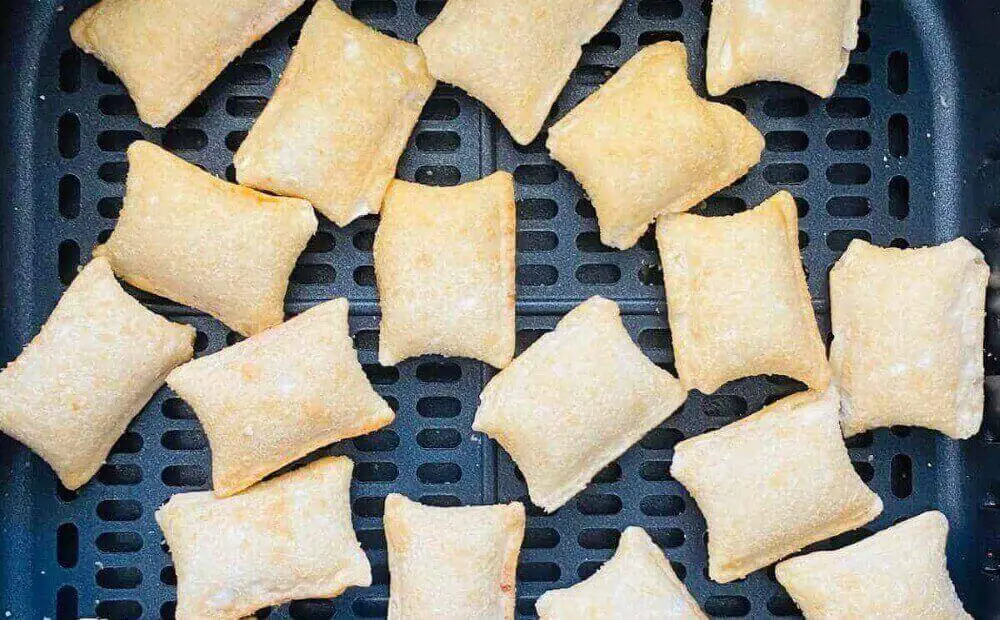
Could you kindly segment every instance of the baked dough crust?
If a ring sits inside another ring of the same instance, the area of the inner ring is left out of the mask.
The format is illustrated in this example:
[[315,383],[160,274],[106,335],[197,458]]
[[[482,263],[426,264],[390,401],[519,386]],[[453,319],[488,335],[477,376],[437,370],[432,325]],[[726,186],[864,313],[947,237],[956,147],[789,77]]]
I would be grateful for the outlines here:
[[541,337],[485,386],[472,429],[488,434],[507,450],[525,477],[532,503],[551,513],[586,486],[595,474],[682,406],[687,393],[671,374],[655,365],[640,351],[624,328],[616,303],[595,295],[560,319],[554,331]]
[[536,604],[540,620],[576,620],[584,618],[599,618],[609,620],[692,620],[708,619],[676,574],[663,552],[641,527],[629,527],[622,533],[616,553],[591,577],[567,589],[548,591],[539,598]]
[[388,607],[388,619],[432,618],[442,620],[514,620],[517,559],[524,534],[525,514],[523,504],[516,502],[504,505],[452,507],[430,507],[414,502],[399,494],[391,493],[386,497],[384,520],[389,565],[392,577]]
[[284,323],[220,351],[176,368],[167,378],[168,385],[193,407],[211,444],[214,493],[221,497],[232,495],[295,460],[331,443],[372,432],[391,423],[395,415],[387,403],[374,391],[358,361],[349,332],[347,299],[336,299],[318,305]]
[[832,388],[822,395],[810,392],[791,395],[750,416],[713,431],[676,444],[670,474],[691,492],[708,525],[709,577],[723,584],[740,578],[806,546],[868,523],[882,512],[882,500],[865,485],[854,470],[842,438],[838,420],[838,396]]
[[228,64],[302,4],[303,0],[103,0],[85,11],[71,26],[70,33],[74,42],[86,52],[95,55],[121,79],[135,103],[140,119],[153,127],[163,127],[179,114],[216,78]]
[[708,38],[706,79],[708,92],[713,95],[720,95],[737,86],[761,80],[781,81],[797,85],[825,98],[833,94],[839,78],[845,74],[851,52],[857,45],[861,0],[825,0],[821,2],[805,2],[801,0],[714,0]]
[[658,220],[656,234],[663,271],[677,372],[684,386],[708,394],[735,378],[778,373],[801,381],[820,392],[829,384],[830,371],[803,270],[798,245],[797,208],[791,195],[782,190],[751,211],[723,217],[707,217],[685,214]]
[[660,42],[638,52],[608,82],[550,128],[547,144],[554,158],[567,167],[589,195],[597,215],[601,242],[623,250],[634,245],[657,216],[688,210],[717,191],[733,183],[758,162],[765,143],[761,134],[740,113],[725,105],[704,100],[694,92],[688,79],[686,50],[682,43]]
[[238,180],[242,184],[278,194],[305,198],[340,227],[360,216],[378,212],[388,183],[394,177],[398,160],[435,84],[418,46],[383,35],[340,10],[331,0],[318,0],[303,28],[301,36],[274,94],[233,158]]
[[912,249],[880,248],[860,240],[853,241],[830,273],[831,311],[834,337],[830,357],[834,378],[842,394],[842,423],[846,437],[873,428],[895,425],[919,426],[936,429],[955,439],[969,438],[979,430],[983,419],[984,393],[983,345],[985,329],[985,294],[990,272],[981,252],[965,239],[961,238],[939,246]]
[[516,214],[513,178],[508,172],[497,172],[483,179],[453,187],[432,187],[396,180],[389,185],[374,243],[374,263],[382,314],[379,344],[379,362],[389,367],[408,357],[430,353],[477,358],[499,368],[507,365],[513,357],[515,344],[515,242]]
[[431,74],[443,81],[459,86],[484,103],[493,111],[518,143],[526,145],[535,139],[582,54],[582,46],[595,36],[613,16],[623,0],[519,0],[516,4],[506,0],[449,0],[435,20],[419,36],[418,43],[425,53]]
[[175,324],[149,311],[120,288],[106,259],[96,258],[76,276],[37,335],[0,375],[0,430],[29,447],[51,465],[64,486],[72,490],[83,486],[98,470],[129,423],[162,384],[168,371],[192,357],[195,331],[191,326]]
[[177,577],[177,620],[235,620],[249,615],[258,609],[299,599],[336,597],[349,587],[371,585],[371,568],[352,527],[349,493],[353,463],[348,457],[326,457],[301,468],[255,486],[235,496],[221,499],[206,491],[173,495],[154,515],[171,550]]
[[136,287],[209,313],[243,335],[250,335],[281,323],[288,279],[298,257],[317,228],[317,221],[307,201],[274,197],[226,182],[146,141],[134,142],[127,151],[129,166],[125,198],[118,223],[107,242],[94,248],[94,256],[106,256],[117,274]]
[[941,512],[929,511],[888,528],[852,545],[834,551],[816,552],[790,559],[778,564],[775,570],[778,580],[789,592],[808,620],[849,620],[857,618],[885,618],[937,620],[972,619],[963,608],[948,572],[945,553],[949,522]]

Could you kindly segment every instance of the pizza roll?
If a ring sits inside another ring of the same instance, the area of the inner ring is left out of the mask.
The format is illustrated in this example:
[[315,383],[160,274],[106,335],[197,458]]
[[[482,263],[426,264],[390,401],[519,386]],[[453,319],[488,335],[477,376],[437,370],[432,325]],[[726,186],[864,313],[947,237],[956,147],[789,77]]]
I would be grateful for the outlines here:
[[430,507],[414,502],[399,494],[391,493],[385,499],[384,523],[391,580],[388,613],[388,619],[431,618],[442,620],[514,620],[515,588],[517,562],[525,526],[525,511],[522,503],[514,502],[504,505],[452,507]]
[[656,366],[640,351],[624,328],[616,302],[595,295],[562,317],[554,331],[541,337],[485,386],[472,429],[488,434],[507,450],[525,477],[532,503],[551,513],[586,486],[592,477],[680,407],[687,393],[670,373]]
[[298,599],[335,597],[351,586],[370,586],[372,570],[352,528],[349,490],[354,463],[348,457],[328,457],[255,486],[233,497],[217,498],[209,491],[176,494],[154,514],[172,554],[177,578],[177,620],[233,620],[250,615],[258,609]]
[[779,81],[798,85],[822,97],[828,97],[833,94],[839,78],[846,72],[851,51],[857,46],[861,0],[825,0],[821,2],[804,2],[800,0],[714,0],[712,9],[708,39],[706,81],[710,95],[720,95],[735,87],[760,80]]
[[680,580],[662,551],[642,528],[629,527],[622,533],[616,553],[591,577],[567,589],[548,591],[535,604],[541,620],[576,620],[582,618],[599,618],[609,620],[683,620],[708,619]]
[[477,358],[499,368],[507,365],[513,356],[515,343],[515,237],[516,219],[513,179],[509,173],[497,172],[481,180],[454,187],[432,187],[396,180],[389,185],[374,243],[374,264],[382,315],[379,344],[379,362],[389,367],[407,358],[428,353]]
[[704,217],[686,213],[657,222],[656,235],[663,270],[676,365],[682,384],[708,394],[733,379],[764,374],[781,374],[801,381],[821,392],[829,383],[830,371],[803,270],[798,245],[797,209],[792,196],[783,190],[750,211],[723,217]]
[[990,271],[981,252],[963,238],[939,246],[913,249],[879,248],[860,240],[853,241],[830,273],[831,310],[834,339],[829,353],[834,379],[842,394],[842,423],[846,437],[874,428],[893,425],[920,426],[935,429],[957,439],[972,437],[982,425],[984,401],[984,371],[985,293]]
[[704,100],[695,93],[688,79],[686,51],[682,43],[660,42],[639,51],[603,86],[550,128],[547,145],[554,157],[571,171],[589,195],[597,215],[601,242],[623,250],[634,245],[657,216],[688,210],[717,191],[733,183],[758,162],[765,143],[762,136],[740,113],[725,105]]
[[250,335],[281,323],[288,280],[297,258],[319,225],[307,201],[274,197],[226,182],[148,142],[137,141],[128,148],[129,171],[122,211],[117,225],[107,242],[94,248],[94,256],[106,256],[117,274],[134,286],[209,313],[243,335]]
[[775,571],[778,580],[788,591],[808,620],[828,620],[864,618],[933,619],[945,620],[972,619],[964,610],[948,572],[945,553],[949,522],[941,512],[929,511],[881,531],[859,542],[835,551],[816,552],[790,559],[777,565]]
[[808,545],[858,527],[877,517],[884,508],[879,497],[865,486],[854,469],[841,435],[838,418],[839,398],[832,387],[824,393],[808,392],[788,396],[752,415],[711,432],[677,443],[669,473],[689,490],[706,519],[708,530],[709,577],[723,584],[741,578]]
[[29,447],[50,464],[64,486],[72,490],[83,486],[98,470],[129,423],[163,383],[168,371],[192,357],[195,331],[191,326],[175,324],[151,312],[122,290],[105,258],[92,260],[73,280],[39,333],[0,375],[0,430]]
[[302,4],[303,0],[102,0],[83,13],[72,25],[70,31],[73,41],[86,52],[95,55],[121,79],[135,103],[140,119],[156,128],[164,126],[185,109],[222,71],[228,64]]
[[282,324],[210,355],[176,368],[167,378],[168,385],[191,405],[206,432],[212,451],[213,488],[217,496],[229,496],[261,480],[268,474],[317,449],[340,440],[369,433],[392,422],[395,413],[373,389],[357,359],[349,332],[347,299],[336,299],[316,306]]
[[518,143],[527,144],[534,140],[582,54],[582,47],[598,33],[616,12],[622,0],[521,0],[514,5],[508,0],[450,0],[437,17],[417,39],[425,54],[431,74],[443,81],[459,86],[484,103],[491,109]]
[[360,216],[378,212],[386,187],[395,174],[397,162],[423,107],[435,85],[418,46],[383,35],[343,12],[330,0],[318,0],[305,25],[275,93],[233,158],[239,183],[260,189],[309,200],[317,209],[341,227]]

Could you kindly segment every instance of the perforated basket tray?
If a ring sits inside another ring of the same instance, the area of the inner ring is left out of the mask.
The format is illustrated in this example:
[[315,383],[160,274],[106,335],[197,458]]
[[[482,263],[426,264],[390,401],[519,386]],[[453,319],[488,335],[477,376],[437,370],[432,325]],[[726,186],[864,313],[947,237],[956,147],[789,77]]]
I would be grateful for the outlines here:
[[[997,265],[1000,243],[986,231],[999,208],[1000,67],[994,42],[1000,19],[991,0],[872,0],[864,4],[859,47],[834,97],[824,102],[789,85],[763,84],[741,88],[722,99],[744,112],[768,139],[762,162],[743,180],[707,202],[708,213],[744,210],[782,187],[799,199],[802,253],[824,332],[828,335],[827,270],[854,237],[900,246],[934,243],[969,233]],[[0,144],[0,359],[9,361],[37,330],[96,242],[105,238],[116,222],[127,171],[123,150],[136,138],[150,139],[230,180],[232,155],[277,82],[309,7],[299,11],[239,59],[169,128],[157,131],[140,124],[122,85],[94,59],[73,48],[67,27],[90,0],[8,0],[0,3]],[[152,513],[172,493],[208,488],[209,456],[205,438],[189,407],[164,388],[125,433],[96,479],[75,494],[59,487],[46,464],[16,443],[0,436],[0,614],[14,618],[172,618],[176,579]],[[439,505],[478,504],[525,498],[525,488],[508,456],[470,429],[478,394],[491,371],[469,360],[416,359],[388,369],[375,365],[378,321],[370,245],[378,218],[366,217],[341,230],[324,220],[295,271],[287,305],[292,312],[337,295],[351,298],[354,337],[369,376],[400,413],[391,428],[322,451],[349,454],[357,463],[352,495],[356,529],[374,567],[375,586],[350,590],[334,601],[301,601],[257,615],[275,618],[381,617],[386,613],[388,574],[381,518],[383,496],[393,490]],[[516,146],[484,107],[455,88],[440,85],[427,105],[399,167],[399,177],[434,184],[466,183],[499,168],[515,173],[518,202],[518,350],[522,350],[570,308],[594,293],[620,302],[628,329],[647,355],[673,370],[658,259],[651,234],[630,251],[613,253],[599,244],[593,211],[569,174],[547,157],[541,138],[528,147]],[[518,614],[532,618],[534,600],[547,589],[572,585],[612,555],[620,529],[634,523],[649,529],[705,610],[715,616],[794,616],[798,612],[768,570],[724,586],[706,578],[705,524],[694,502],[668,472],[673,446],[678,440],[721,426],[799,387],[779,377],[737,381],[711,396],[693,394],[683,409],[602,472],[588,489],[550,517],[531,512],[518,571]],[[950,567],[966,606],[979,617],[1000,617],[999,541],[1000,461],[997,386],[1000,316],[990,313],[987,343],[987,423],[974,440],[957,443],[919,429],[881,430],[849,441],[855,468],[885,501],[885,513],[869,526],[818,546],[842,544],[932,507],[945,511],[951,523]],[[642,45],[661,40],[685,41],[690,55],[691,78],[702,89],[708,4],[692,0],[627,0],[609,26],[589,44],[552,117],[558,117],[593,90]],[[411,41],[444,4],[441,0],[338,0],[341,6],[378,28]],[[197,352],[215,352],[236,337],[218,323],[162,299],[135,292],[155,310],[198,327]]]

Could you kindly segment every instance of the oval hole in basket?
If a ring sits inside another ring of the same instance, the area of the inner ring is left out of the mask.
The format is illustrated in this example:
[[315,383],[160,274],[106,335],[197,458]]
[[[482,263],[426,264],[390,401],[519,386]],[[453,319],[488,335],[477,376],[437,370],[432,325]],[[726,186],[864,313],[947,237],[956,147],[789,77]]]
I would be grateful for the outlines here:
[[98,535],[95,541],[95,544],[99,551],[107,553],[132,553],[140,551],[143,547],[143,539],[138,533],[129,531],[116,531],[114,532],[104,532]]
[[451,383],[459,381],[462,376],[461,368],[458,364],[450,362],[425,362],[418,365],[416,371],[416,376],[421,382],[430,383]]
[[353,511],[356,516],[369,518],[382,517],[384,513],[384,509],[385,497],[357,497],[353,504]]
[[588,549],[615,549],[618,545],[620,534],[619,530],[608,528],[590,528],[582,530],[576,539],[581,548]]
[[60,215],[66,219],[75,219],[80,213],[81,186],[79,178],[76,175],[68,174],[60,178],[58,189],[58,193],[59,209]]
[[560,577],[561,571],[557,564],[550,562],[525,562],[519,564],[517,570],[517,580],[527,582],[542,582],[549,583],[557,581]]
[[524,540],[521,547],[531,549],[550,549],[556,547],[560,540],[560,536],[557,530],[553,528],[543,527],[530,527],[525,530]]
[[738,595],[714,595],[705,600],[703,608],[706,613],[713,617],[746,617],[750,612],[751,607],[750,602],[746,597]]
[[79,597],[77,589],[70,585],[64,585],[57,590],[56,601],[56,620],[75,620],[80,617],[79,612]]
[[644,497],[640,503],[640,510],[644,515],[657,517],[668,516],[676,516],[682,514],[685,508],[685,502],[680,496],[674,495],[656,495]]
[[352,442],[357,450],[364,452],[389,452],[394,450],[399,446],[400,442],[398,434],[394,431],[386,429],[382,429],[360,437],[355,437]]
[[98,570],[95,577],[97,585],[102,588],[111,589],[132,589],[138,587],[142,582],[142,573],[137,567],[106,567]]
[[96,508],[96,514],[101,520],[108,521],[133,521],[138,519],[143,515],[142,506],[138,501],[129,499],[113,500],[104,500],[99,503]]
[[461,401],[453,397],[447,396],[441,396],[439,397],[424,397],[419,399],[416,406],[417,412],[421,417],[430,418],[452,418],[458,416],[461,411]]
[[462,469],[458,464],[447,462],[443,463],[423,463],[417,469],[417,478],[424,484],[453,484],[459,482],[462,477]]
[[577,508],[580,513],[586,515],[611,515],[619,513],[622,509],[623,505],[622,501],[617,495],[609,494],[598,494],[588,493],[578,497],[576,501]]
[[639,443],[642,448],[649,450],[667,450],[672,449],[678,443],[684,439],[684,435],[679,429],[658,427],[651,430],[645,436]]
[[117,464],[107,463],[100,468],[96,477],[102,484],[112,486],[123,485],[128,486],[140,483],[143,479],[142,470],[138,465],[132,464]]
[[461,441],[461,434],[455,429],[444,428],[422,429],[417,435],[416,439],[418,444],[425,449],[451,449],[460,445]]
[[64,568],[72,568],[76,566],[79,555],[79,532],[76,526],[71,523],[64,523],[57,528],[56,537],[56,553],[58,564]]
[[390,482],[395,481],[399,474],[397,466],[393,463],[389,462],[360,462],[356,464],[354,472],[354,478],[361,482]]
[[679,18],[683,12],[683,7],[680,0],[640,0],[637,8],[639,16],[645,19],[656,20],[670,19],[671,20]]
[[161,437],[161,445],[168,450],[181,451],[200,451],[208,448],[208,441],[206,435],[201,430],[195,429],[184,429],[182,430],[170,430],[165,432]]
[[387,545],[384,530],[380,529],[363,529],[357,531],[357,538],[364,550],[385,550]]
[[175,487],[203,487],[207,486],[208,480],[208,475],[204,468],[199,465],[183,464],[185,465],[171,465],[164,468],[161,473],[161,479],[166,486]]
[[[292,601],[289,605],[289,616],[294,620],[328,620],[334,617],[336,609],[336,602],[332,600],[320,599],[306,599],[302,600]],[[374,574],[374,565],[373,568],[373,583],[375,583]]]

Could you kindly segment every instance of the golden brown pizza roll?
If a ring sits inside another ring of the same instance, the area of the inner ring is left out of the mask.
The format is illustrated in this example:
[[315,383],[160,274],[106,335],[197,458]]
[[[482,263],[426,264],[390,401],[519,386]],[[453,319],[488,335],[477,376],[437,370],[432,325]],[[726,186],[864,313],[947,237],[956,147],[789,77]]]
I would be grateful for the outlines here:
[[388,614],[390,620],[425,618],[443,620],[514,620],[517,559],[525,529],[525,513],[523,505],[517,502],[504,505],[452,507],[429,507],[412,501],[401,495],[393,493],[386,496],[384,520],[391,580]]
[[481,401],[472,429],[488,434],[507,450],[525,477],[532,503],[551,513],[585,487],[595,474],[682,406],[687,393],[670,373],[654,365],[638,348],[624,328],[616,302],[595,295],[562,317],[554,331],[541,337],[487,384],[481,395]]
[[709,394],[732,379],[765,374],[785,375],[806,383],[812,389],[822,391],[829,383],[830,372],[799,254],[796,204],[790,194],[781,191],[750,211],[723,217],[704,217],[687,213],[659,220],[656,230],[665,283],[669,319],[678,374],[683,384]]
[[397,162],[435,82],[428,72],[419,47],[384,35],[341,11],[331,0],[318,0],[303,28],[301,35],[276,91],[233,158],[239,183],[283,195],[305,198],[340,227],[364,214],[378,213],[386,187],[395,174]]
[[497,172],[484,179],[453,187],[432,187],[396,180],[388,188],[374,242],[374,264],[382,315],[379,342],[379,362],[389,367],[408,357],[431,353],[480,359],[496,367],[506,366],[513,356],[515,341],[515,235],[516,219],[513,179],[509,173]]
[[304,0],[102,0],[83,13],[73,24],[70,31],[73,41],[86,52],[95,55],[121,79],[135,103],[140,119],[155,127],[163,127],[186,108],[222,71],[228,64],[300,5]]
[[274,197],[226,182],[150,143],[139,140],[128,148],[129,171],[123,206],[117,226],[106,243],[95,248],[94,255],[107,257],[116,273],[131,285],[209,313],[245,336],[281,323],[288,279],[298,257],[317,227],[317,221],[307,201]]
[[484,103],[492,110],[517,142],[527,144],[534,140],[582,54],[582,46],[597,34],[614,14],[623,0],[519,0],[516,4],[506,0],[450,0],[435,20],[419,36],[418,43],[425,53],[431,74],[443,81],[459,86]]
[[317,449],[340,440],[368,433],[391,423],[395,413],[373,389],[357,359],[349,332],[347,299],[338,299],[320,304],[286,322],[243,341],[175,369],[167,378],[168,385],[191,405],[211,442],[213,485],[216,496],[231,495],[263,479],[268,474]]
[[708,525],[709,576],[722,584],[739,579],[813,543],[864,525],[882,512],[882,500],[863,483],[853,467],[842,438],[838,418],[838,396],[833,388],[824,393],[806,392],[784,398],[757,413],[712,432],[677,443],[670,472],[692,494]]
[[804,2],[800,0],[713,0],[708,40],[706,80],[709,94],[720,95],[737,86],[761,80],[786,82],[800,86],[822,97],[829,97],[834,91],[838,80],[846,72],[851,51],[857,46],[861,0],[826,0],[819,2]]
[[695,620],[708,619],[680,580],[662,551],[642,528],[629,527],[622,533],[616,553],[591,577],[567,589],[548,591],[537,600],[536,607],[541,620],[575,620],[587,618],[610,620]]
[[695,93],[688,80],[686,51],[682,43],[659,42],[638,52],[609,81],[550,128],[547,144],[554,158],[566,166],[588,193],[598,218],[601,242],[622,250],[634,245],[658,215],[687,211],[717,191],[733,183],[758,162],[765,143],[762,136],[740,113],[725,105],[704,100]]
[[948,572],[945,552],[949,521],[938,511],[929,511],[888,528],[861,541],[835,551],[817,552],[786,560],[776,566],[775,573],[808,620],[848,620],[862,618],[945,620],[972,619],[962,606]]
[[111,449],[129,423],[162,384],[168,371],[192,357],[195,331],[191,326],[175,324],[149,311],[120,288],[106,259],[95,258],[77,275],[38,334],[0,375],[0,430],[29,447],[50,464],[65,487],[74,490],[87,482],[100,468]]
[[352,528],[349,490],[354,463],[348,457],[328,457],[257,485],[233,497],[217,498],[209,491],[175,494],[155,515],[172,555],[177,578],[177,620],[235,620],[249,615],[258,609],[298,599],[335,597],[351,586],[371,585],[371,569]]
[[983,417],[984,395],[983,347],[985,327],[985,293],[990,271],[981,252],[963,238],[939,246],[911,249],[880,248],[860,240],[853,241],[830,273],[831,311],[834,337],[830,357],[834,378],[842,394],[842,423],[846,437],[873,428],[895,425],[919,426],[936,429],[956,439],[969,438],[979,430]]

